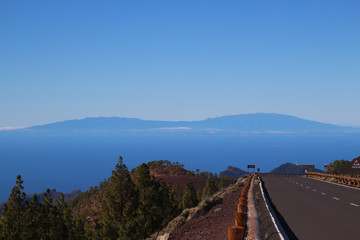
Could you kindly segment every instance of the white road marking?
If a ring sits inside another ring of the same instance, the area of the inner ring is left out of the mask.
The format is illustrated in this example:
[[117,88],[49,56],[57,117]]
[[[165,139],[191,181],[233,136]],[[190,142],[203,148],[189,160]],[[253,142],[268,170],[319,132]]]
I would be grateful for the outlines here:
[[322,192],[322,193],[320,194],[325,195],[327,194]]
[[357,207],[359,207],[359,205],[352,203],[348,203],[351,205]]
[[360,191],[360,188],[358,188],[354,187],[341,184],[329,182],[329,181],[322,180],[313,178],[310,179],[314,180],[319,181],[327,183],[336,185],[347,188]]
[[341,200],[339,198],[333,197],[331,197],[335,200]]
[[308,186],[306,186],[306,188],[311,188]]
[[[285,240],[285,239],[282,234],[284,233],[284,231],[282,227],[279,223],[279,222],[274,213],[273,209],[269,208],[268,204],[268,200],[265,196],[263,190],[262,182],[260,180],[260,187],[261,191],[264,201],[269,213],[273,223],[281,240]],[[286,237],[286,240],[288,240],[288,237]],[[274,217],[275,215],[275,219]]]
[[314,189],[312,190],[316,192],[318,190]]

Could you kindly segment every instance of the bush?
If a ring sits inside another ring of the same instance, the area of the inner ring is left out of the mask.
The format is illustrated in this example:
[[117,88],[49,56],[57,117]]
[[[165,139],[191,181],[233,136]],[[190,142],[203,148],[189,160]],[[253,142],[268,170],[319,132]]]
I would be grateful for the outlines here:
[[329,179],[328,180],[328,181],[333,183],[337,183],[337,179],[335,178],[331,178]]

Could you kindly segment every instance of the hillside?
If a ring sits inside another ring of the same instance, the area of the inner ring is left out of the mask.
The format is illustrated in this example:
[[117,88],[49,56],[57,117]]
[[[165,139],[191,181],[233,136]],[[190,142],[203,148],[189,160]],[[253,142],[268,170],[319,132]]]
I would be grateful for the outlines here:
[[[194,207],[202,200],[207,199],[219,190],[233,183],[234,179],[228,177],[220,178],[216,175],[208,172],[192,171],[186,170],[183,165],[177,162],[173,163],[165,160],[143,163],[129,172],[121,156],[119,160],[109,178],[96,186],[83,193],[75,191],[68,195],[66,199],[76,197],[66,204],[65,197],[59,199],[54,203],[52,196],[56,199],[60,193],[53,190],[47,190],[48,195],[44,198],[41,194],[39,201],[26,202],[23,182],[20,174],[17,176],[17,180],[7,203],[8,207],[3,209],[0,221],[0,239],[20,239],[17,237],[11,237],[13,226],[18,226],[19,237],[32,235],[31,239],[41,239],[45,233],[48,239],[145,239],[155,232],[163,228],[175,217],[185,209]],[[21,237],[21,239],[30,239],[27,237]]]
[[353,163],[357,160],[359,163],[360,161],[360,157],[356,157],[358,158],[354,158],[352,161],[344,160],[336,160],[332,163],[330,164],[333,166],[332,168],[327,170],[327,173],[331,173],[332,174],[349,176],[356,177],[360,177],[360,168],[352,168]]
[[[166,160],[161,160],[159,161],[153,161],[146,163],[149,166],[150,174],[157,181],[163,181],[169,188],[172,193],[174,198],[181,202],[181,199],[185,188],[185,184],[189,181],[191,181],[196,191],[198,199],[200,199],[204,188],[206,185],[209,176],[214,176],[215,183],[219,186],[226,187],[235,182],[235,179],[231,177],[227,176],[219,178],[214,174],[207,172],[203,172],[197,171],[197,172],[186,170],[183,165],[177,162],[174,163]],[[72,208],[74,215],[78,216],[94,224],[98,221],[101,209],[102,202],[104,198],[104,193],[108,190],[109,181],[102,181],[99,186],[93,187],[68,203],[71,208]],[[137,173],[139,167],[138,167],[131,170],[130,174],[133,181],[135,181]]]
[[30,133],[34,133],[38,132],[45,133],[52,133],[56,132],[81,134],[82,133],[101,133],[106,134],[125,133],[129,134],[156,133],[209,133],[213,134],[218,133],[236,134],[243,133],[252,134],[257,133],[277,134],[281,133],[285,134],[304,133],[331,133],[360,132],[360,128],[344,127],[330,124],[307,120],[292,116],[272,113],[257,113],[253,114],[244,114],[224,116],[197,121],[163,121],[143,120],[135,118],[105,117],[99,117],[87,118],[79,120],[71,120],[36,126],[18,130],[11,131],[11,132]]
[[238,168],[232,166],[228,166],[225,170],[220,173],[220,176],[227,176],[231,177],[236,178],[242,177],[244,175],[249,174],[249,173]]
[[[301,167],[300,165],[296,165],[291,163],[285,163],[287,164],[282,164],[282,165],[272,170],[271,173],[283,173],[300,174],[305,174],[305,170],[307,169]],[[315,172],[325,172],[316,168],[311,171]]]

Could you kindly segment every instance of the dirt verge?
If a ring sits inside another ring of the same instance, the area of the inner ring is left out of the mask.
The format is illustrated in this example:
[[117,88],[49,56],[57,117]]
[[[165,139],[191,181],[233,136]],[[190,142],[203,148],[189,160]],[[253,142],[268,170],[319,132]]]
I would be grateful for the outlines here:
[[262,233],[262,239],[267,240],[280,240],[281,238],[279,237],[278,232],[273,223],[270,213],[269,213],[262,195],[259,182],[257,180],[254,186],[255,198],[256,208],[258,212],[260,220],[260,224]]
[[227,188],[221,190],[212,196],[203,201],[196,207],[184,210],[180,215],[171,221],[165,229],[153,235],[150,239],[157,240],[165,240],[169,239],[176,240],[210,239],[225,240],[227,239],[227,228],[234,225],[235,217],[234,215],[237,209],[237,205],[240,197],[241,191],[244,185],[245,179],[239,179],[236,184],[231,185]]

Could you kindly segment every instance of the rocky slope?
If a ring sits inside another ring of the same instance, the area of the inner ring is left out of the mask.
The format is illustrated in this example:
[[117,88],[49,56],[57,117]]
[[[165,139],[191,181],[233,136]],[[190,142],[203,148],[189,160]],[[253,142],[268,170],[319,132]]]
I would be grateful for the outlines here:
[[227,239],[227,227],[234,225],[234,214],[237,209],[237,204],[239,200],[242,188],[244,184],[244,178],[239,178],[236,183],[222,189],[212,196],[199,203],[199,205],[193,208],[186,209],[177,217],[168,224],[166,228],[152,236],[151,240],[164,240],[171,239],[175,240],[198,239]]

